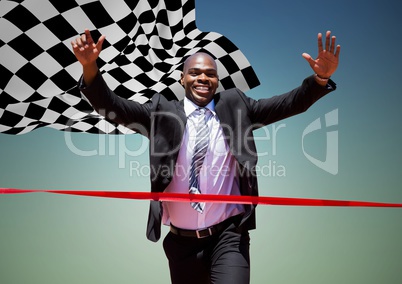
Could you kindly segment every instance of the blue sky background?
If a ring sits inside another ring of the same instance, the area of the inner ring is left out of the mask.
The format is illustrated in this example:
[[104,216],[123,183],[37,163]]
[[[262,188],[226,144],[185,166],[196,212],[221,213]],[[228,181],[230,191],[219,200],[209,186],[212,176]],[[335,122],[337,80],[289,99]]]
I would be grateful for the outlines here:
[[[277,123],[256,132],[258,149],[263,153],[259,160],[260,171],[259,183],[260,195],[372,201],[402,203],[401,170],[402,154],[401,147],[402,95],[400,87],[402,58],[401,3],[397,1],[347,1],[325,2],[313,0],[300,1],[224,0],[197,0],[196,4],[197,26],[201,31],[214,31],[226,36],[241,49],[254,68],[261,82],[260,86],[246,93],[256,99],[280,94],[298,86],[312,71],[300,54],[306,52],[317,55],[316,34],[330,29],[342,47],[339,67],[333,78],[339,88],[318,102],[305,113]],[[146,240],[145,231],[148,209],[148,201],[120,200],[35,193],[31,194],[0,196],[0,283],[11,284],[31,283],[169,283],[168,268],[161,241],[155,244]],[[351,284],[400,283],[402,276],[402,209],[259,206],[257,210],[257,229],[251,232],[252,283]],[[149,191],[149,183],[146,171],[148,152],[134,158],[123,153],[140,149],[145,142],[139,135],[107,136],[62,132],[51,129],[39,129],[30,133],[17,136],[0,134],[0,187],[45,189]],[[336,176],[310,162],[305,153],[325,162],[326,153],[336,149],[327,147],[327,131],[337,134],[338,164]],[[326,128],[324,116],[334,110],[338,113],[338,123]],[[323,128],[303,137],[303,131],[319,118]],[[96,151],[96,155],[83,157],[74,153],[74,149]],[[143,171],[139,174],[132,168],[137,162]],[[263,139],[269,133],[271,140]]]

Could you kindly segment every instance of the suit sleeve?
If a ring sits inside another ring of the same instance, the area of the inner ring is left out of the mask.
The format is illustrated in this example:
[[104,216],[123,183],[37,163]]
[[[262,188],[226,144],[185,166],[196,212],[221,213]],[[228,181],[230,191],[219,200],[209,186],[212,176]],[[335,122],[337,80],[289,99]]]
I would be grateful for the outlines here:
[[254,100],[248,97],[248,102],[251,119],[255,125],[264,126],[278,121],[304,112],[317,101],[324,96],[336,89],[336,85],[331,79],[326,86],[322,86],[316,83],[313,76],[311,76],[306,78],[300,86],[286,93],[266,99]]
[[143,104],[125,99],[118,96],[109,88],[99,72],[93,82],[90,86],[85,86],[81,77],[79,84],[79,89],[92,106],[96,112],[108,120],[118,124],[120,124],[143,135],[148,136],[150,125],[151,110],[153,106],[153,102],[148,102]]

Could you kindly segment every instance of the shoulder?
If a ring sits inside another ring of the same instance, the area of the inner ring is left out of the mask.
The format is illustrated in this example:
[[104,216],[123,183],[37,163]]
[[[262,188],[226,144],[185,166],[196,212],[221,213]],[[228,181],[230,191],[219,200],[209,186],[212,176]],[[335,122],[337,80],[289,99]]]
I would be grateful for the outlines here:
[[232,88],[224,90],[219,93],[220,94],[224,96],[232,95],[236,94],[234,95],[245,95],[240,89],[236,88]]
[[182,108],[183,106],[183,101],[181,100],[169,100],[163,95],[159,93],[155,93],[151,98],[149,102],[152,106],[151,108],[155,111],[171,111],[178,108]]
[[254,100],[247,96],[244,92],[237,88],[232,88],[220,92],[215,95],[214,100],[215,98],[215,103],[216,105],[220,104],[224,104],[229,106],[236,106],[243,105],[247,107],[249,107],[251,103],[252,104]]
[[237,88],[232,88],[230,89],[224,90],[216,94],[215,95],[215,100],[219,100],[221,99],[225,101],[233,101],[240,100],[246,98],[248,98],[246,94],[239,89]]

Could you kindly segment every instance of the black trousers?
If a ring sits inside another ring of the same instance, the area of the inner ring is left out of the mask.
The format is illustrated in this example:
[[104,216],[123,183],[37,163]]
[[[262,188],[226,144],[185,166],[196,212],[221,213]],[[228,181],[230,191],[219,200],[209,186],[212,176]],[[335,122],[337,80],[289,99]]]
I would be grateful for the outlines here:
[[250,267],[249,246],[250,240],[248,231],[243,231],[236,226],[235,222],[228,224],[227,228],[220,233],[212,236],[200,239],[192,237],[185,237],[176,235],[171,232],[168,233],[163,242],[164,250],[169,262],[171,280],[173,284],[229,284],[248,284],[250,281]]

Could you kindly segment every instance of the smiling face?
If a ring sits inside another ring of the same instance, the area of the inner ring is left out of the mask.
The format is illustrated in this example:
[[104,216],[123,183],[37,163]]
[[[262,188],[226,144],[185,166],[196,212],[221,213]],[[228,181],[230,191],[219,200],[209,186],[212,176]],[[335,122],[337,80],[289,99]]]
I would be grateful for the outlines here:
[[205,53],[196,53],[191,56],[185,61],[183,70],[181,78],[181,83],[185,89],[185,93],[186,97],[199,106],[206,106],[212,99],[217,89],[219,84],[219,80],[217,72],[217,67],[215,62],[212,57]]

